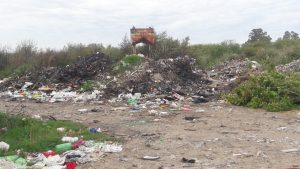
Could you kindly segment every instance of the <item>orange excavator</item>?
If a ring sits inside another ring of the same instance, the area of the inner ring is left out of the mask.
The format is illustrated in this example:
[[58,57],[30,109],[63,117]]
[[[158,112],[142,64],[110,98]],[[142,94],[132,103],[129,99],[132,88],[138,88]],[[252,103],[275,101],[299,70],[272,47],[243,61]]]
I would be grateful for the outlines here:
[[131,34],[131,38],[133,47],[133,52],[136,53],[136,44],[141,43],[147,44],[149,47],[149,56],[150,54],[150,46],[154,44],[156,39],[156,37],[154,29],[152,27],[146,28],[136,28],[134,27],[130,29]]

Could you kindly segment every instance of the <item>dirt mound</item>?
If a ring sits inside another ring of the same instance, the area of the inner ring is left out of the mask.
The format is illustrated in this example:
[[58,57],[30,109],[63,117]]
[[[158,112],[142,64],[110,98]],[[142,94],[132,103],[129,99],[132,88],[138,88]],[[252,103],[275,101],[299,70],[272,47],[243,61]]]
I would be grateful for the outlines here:
[[32,72],[25,75],[25,76],[13,78],[5,82],[0,84],[0,90],[4,91],[9,87],[15,89],[20,89],[25,82],[32,82],[33,84],[29,89],[36,89],[40,87],[45,85],[52,86],[58,89],[65,88],[71,86],[77,89],[83,82],[87,80],[91,80],[95,79],[98,75],[100,76],[104,73],[110,70],[111,64],[111,59],[107,56],[102,53],[98,53],[93,55],[85,57],[81,57],[71,64],[61,68],[50,68],[46,69],[36,72]]
[[195,94],[202,90],[207,90],[209,85],[211,83],[207,78],[206,72],[202,70],[196,68],[195,63],[195,59],[194,59],[187,56],[183,57],[178,57],[174,59],[147,60],[129,72],[127,72],[117,79],[119,80],[107,86],[106,92],[116,94],[129,92],[136,93],[136,92],[145,94],[148,93],[152,93],[161,94],[171,92],[178,92],[184,94]]

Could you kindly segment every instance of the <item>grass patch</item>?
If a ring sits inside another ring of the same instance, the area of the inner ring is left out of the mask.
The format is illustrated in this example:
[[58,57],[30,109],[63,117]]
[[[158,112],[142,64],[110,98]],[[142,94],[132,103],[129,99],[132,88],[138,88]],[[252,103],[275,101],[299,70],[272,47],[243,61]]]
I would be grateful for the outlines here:
[[133,55],[135,54],[131,55],[126,55],[122,60],[115,64],[114,68],[113,69],[114,72],[118,73],[123,72],[130,69],[131,68],[136,65],[140,64],[143,60],[144,58],[137,55]]
[[[54,150],[55,145],[62,143],[61,138],[64,136],[74,136],[78,137],[83,136],[85,140],[94,140],[101,141],[110,140],[110,137],[102,133],[93,134],[88,131],[87,127],[82,124],[69,121],[43,121],[22,116],[8,115],[9,114],[0,113],[0,128],[7,127],[7,131],[0,134],[0,140],[9,143],[10,147],[8,152],[4,152],[0,150],[0,156],[4,156],[9,155],[16,154],[16,150],[21,149],[25,152],[41,152],[49,150]],[[63,127],[66,129],[65,132],[58,132],[56,128]]]
[[290,110],[296,107],[300,102],[300,87],[299,89],[300,81],[300,73],[295,73],[285,74],[272,72],[270,73],[265,73],[261,75],[257,76],[251,76],[250,79],[246,81],[240,85],[227,95],[226,98],[229,102],[235,105],[244,106],[255,108],[261,108],[265,109],[269,111],[283,111]]

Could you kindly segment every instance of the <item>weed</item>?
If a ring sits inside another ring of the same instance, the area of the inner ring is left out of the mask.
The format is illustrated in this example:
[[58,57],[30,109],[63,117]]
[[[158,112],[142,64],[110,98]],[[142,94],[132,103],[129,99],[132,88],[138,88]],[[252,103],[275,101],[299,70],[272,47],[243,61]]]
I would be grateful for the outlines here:
[[254,108],[263,108],[269,111],[282,111],[289,110],[296,106],[296,103],[300,96],[300,90],[298,87],[300,84],[300,74],[298,73],[284,74],[272,72],[270,73],[265,73],[261,75],[257,76],[252,76],[245,82],[236,88],[225,97],[231,103],[235,105],[246,106]]

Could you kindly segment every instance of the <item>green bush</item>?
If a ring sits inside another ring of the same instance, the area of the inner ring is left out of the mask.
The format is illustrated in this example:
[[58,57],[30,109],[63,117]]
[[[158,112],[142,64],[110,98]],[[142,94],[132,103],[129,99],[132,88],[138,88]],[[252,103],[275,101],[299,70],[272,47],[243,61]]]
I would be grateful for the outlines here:
[[284,74],[272,72],[270,73],[265,73],[261,75],[257,76],[252,76],[246,81],[237,87],[226,96],[227,101],[235,105],[244,106],[255,108],[261,108],[265,109],[269,111],[284,111],[289,110],[295,107],[300,97],[300,91],[299,87],[300,83],[300,73]]
[[121,60],[119,62],[115,64],[114,69],[115,72],[122,72],[131,68],[136,65],[140,64],[143,60],[144,58],[140,56],[133,54],[131,55],[127,55]]
[[95,84],[94,83],[92,80],[88,80],[84,82],[81,86],[81,90],[85,92],[92,91],[94,87]]

